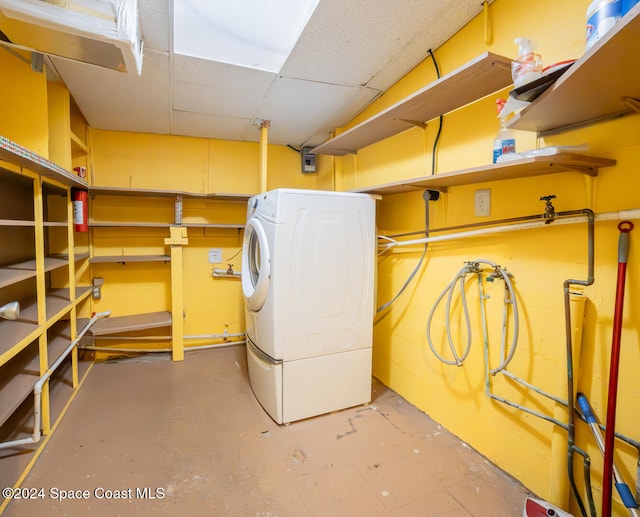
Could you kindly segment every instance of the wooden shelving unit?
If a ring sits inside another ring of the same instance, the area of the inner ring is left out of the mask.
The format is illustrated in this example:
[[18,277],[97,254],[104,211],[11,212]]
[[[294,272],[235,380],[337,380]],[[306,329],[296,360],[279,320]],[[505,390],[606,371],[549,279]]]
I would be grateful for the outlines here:
[[510,121],[509,126],[516,129],[538,132],[542,135],[555,133],[635,112],[640,111],[640,74],[638,70],[640,51],[640,4],[636,4],[624,17],[581,57],[546,91]]
[[[90,261],[97,275],[103,277],[106,286],[115,278],[120,278],[120,284],[124,285],[133,277],[122,269],[107,266],[114,263],[133,268],[133,264],[160,262],[170,266],[170,272],[160,265],[155,268],[162,275],[169,273],[163,280],[170,282],[171,304],[170,310],[158,312],[144,312],[144,300],[140,304],[141,313],[117,318],[112,317],[98,323],[91,335],[97,338],[111,334],[126,334],[133,331],[165,327],[170,328],[169,336],[154,336],[161,340],[170,339],[173,360],[182,360],[184,355],[184,318],[171,318],[171,314],[184,314],[183,287],[183,246],[188,244],[188,230],[201,229],[193,232],[199,238],[218,238],[219,233],[228,234],[229,232],[206,232],[207,229],[232,230],[238,233],[233,237],[240,239],[240,232],[245,226],[246,203],[252,194],[190,192],[178,190],[128,188],[109,186],[90,186],[91,205],[89,225],[92,237],[92,254]],[[144,292],[145,286],[139,283],[140,292]],[[128,214],[129,205],[136,214]],[[167,254],[162,254],[162,244]]]
[[487,165],[468,169],[392,182],[376,186],[363,188],[355,191],[376,194],[389,194],[428,189],[445,191],[450,187],[494,181],[523,178],[557,173],[570,172],[596,176],[599,168],[615,165],[615,160],[572,154],[560,154],[558,155],[520,159],[503,163]]
[[[71,187],[88,187],[87,183],[71,172],[0,136],[0,229],[3,239],[10,240],[13,245],[4,247],[1,253],[3,265],[0,269],[0,286],[3,298],[20,302],[20,312],[17,320],[0,320],[0,426],[4,423],[32,392],[35,384],[48,368],[72,342],[71,329],[75,329],[77,308],[90,294],[89,286],[75,286],[75,263],[89,254],[75,253],[71,261],[68,253],[48,253],[48,250],[74,250],[72,222]],[[50,428],[49,384],[43,386],[42,408],[42,431],[46,434]],[[77,371],[78,355],[73,353],[69,360],[73,371]]]
[[508,86],[512,83],[511,59],[488,52],[428,85],[372,117],[311,150],[310,153],[340,156],[354,153],[361,148],[402,132],[414,126],[424,126],[424,123]]

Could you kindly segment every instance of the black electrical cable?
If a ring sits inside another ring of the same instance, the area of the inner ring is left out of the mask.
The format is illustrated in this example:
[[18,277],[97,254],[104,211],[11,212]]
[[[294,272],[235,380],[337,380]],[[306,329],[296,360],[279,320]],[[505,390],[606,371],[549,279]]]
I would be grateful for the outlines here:
[[[390,300],[381,306],[377,308],[377,314],[390,306],[401,295],[411,282],[419,270],[425,258],[428,247],[428,243],[425,243],[423,252],[416,266],[408,278],[395,296]],[[428,236],[429,230],[429,200],[434,199],[432,192],[427,190],[423,195],[425,202],[425,235]],[[435,174],[435,158],[438,144],[442,128],[443,117],[442,114],[439,118],[439,126],[434,143],[432,151],[432,175]],[[428,51],[432,59],[438,80],[440,77],[440,73],[438,65],[434,55],[430,48]]]
[[[432,150],[432,159],[431,174],[434,175],[435,173],[435,169],[436,153],[442,129],[443,123],[443,115],[439,115],[439,125],[437,133],[434,142]],[[433,62],[435,69],[438,80],[441,77],[438,65],[434,55],[431,48],[428,52]]]
[[[376,309],[377,314],[378,313],[384,310],[394,303],[398,297],[402,294],[411,282],[419,270],[425,258],[428,247],[428,243],[425,243],[424,249],[420,258],[417,264],[403,285],[393,298]],[[428,235],[429,231],[429,201],[434,198],[432,196],[432,191],[424,190],[423,197],[425,204],[425,235]]]

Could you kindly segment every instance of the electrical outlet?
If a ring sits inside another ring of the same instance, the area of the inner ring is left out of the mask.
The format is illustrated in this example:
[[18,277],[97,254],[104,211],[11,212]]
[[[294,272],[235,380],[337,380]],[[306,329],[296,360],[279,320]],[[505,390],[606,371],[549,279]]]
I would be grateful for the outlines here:
[[491,189],[479,189],[475,191],[475,216],[490,216],[491,194]]

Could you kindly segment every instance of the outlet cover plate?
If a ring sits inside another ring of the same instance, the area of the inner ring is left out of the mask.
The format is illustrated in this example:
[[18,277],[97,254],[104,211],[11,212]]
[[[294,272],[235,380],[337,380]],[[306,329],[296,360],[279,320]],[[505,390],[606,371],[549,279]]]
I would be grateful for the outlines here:
[[491,200],[491,189],[479,189],[475,191],[475,216],[490,216]]

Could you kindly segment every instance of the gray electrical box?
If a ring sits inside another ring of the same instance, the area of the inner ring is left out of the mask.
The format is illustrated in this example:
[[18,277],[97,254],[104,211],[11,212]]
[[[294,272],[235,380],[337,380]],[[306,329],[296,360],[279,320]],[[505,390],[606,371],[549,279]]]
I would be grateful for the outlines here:
[[303,147],[301,151],[302,165],[302,173],[316,173],[316,155],[311,153],[311,147]]

